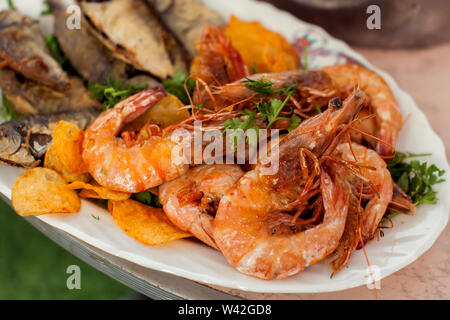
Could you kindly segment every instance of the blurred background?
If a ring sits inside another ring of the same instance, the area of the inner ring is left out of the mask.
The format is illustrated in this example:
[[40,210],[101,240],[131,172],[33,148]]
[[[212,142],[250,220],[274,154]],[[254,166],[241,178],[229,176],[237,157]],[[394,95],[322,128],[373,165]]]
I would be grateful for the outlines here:
[[[24,219],[18,215],[0,197],[0,299],[127,299],[133,297],[133,291],[91,267],[60,247],[38,231]],[[66,285],[67,278],[71,275],[66,273],[67,267],[71,265],[78,265],[81,270],[81,290],[69,290]]]
[[[450,113],[446,105],[450,96],[450,42],[450,0],[404,0],[400,1],[380,0],[267,0],[279,8],[289,11],[305,21],[320,25],[337,38],[343,39],[375,65],[392,75],[402,89],[411,94],[418,105],[427,116],[433,127],[442,138],[446,146],[448,158],[450,147],[450,130],[447,129]],[[15,214],[8,205],[0,198],[0,299],[124,299],[136,297],[132,290],[115,281],[76,258],[40,233],[25,220]],[[67,275],[66,268],[70,265],[79,265],[82,273],[82,290],[68,290],[66,286]],[[368,6],[374,4],[378,5],[381,11],[381,29],[369,30],[365,24],[369,15],[366,11]],[[450,238],[448,227],[431,251],[441,250],[445,240]],[[0,6],[6,4],[7,0],[0,0]]]

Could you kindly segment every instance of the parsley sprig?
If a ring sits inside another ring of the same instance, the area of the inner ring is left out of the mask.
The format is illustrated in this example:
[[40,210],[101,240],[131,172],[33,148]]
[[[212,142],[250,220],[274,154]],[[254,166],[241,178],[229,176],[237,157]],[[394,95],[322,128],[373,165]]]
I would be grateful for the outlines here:
[[275,90],[271,87],[273,87],[273,83],[270,81],[264,79],[266,78],[262,77],[261,78],[257,80],[249,79],[251,78],[246,78],[248,82],[244,84],[244,87],[255,92],[256,92],[258,97],[264,96],[271,95],[275,93]]
[[387,162],[389,170],[393,179],[403,191],[408,194],[416,205],[425,204],[437,204],[436,192],[433,188],[433,186],[446,180],[441,177],[445,174],[445,170],[441,170],[434,164],[430,165],[426,162],[421,162],[417,160],[405,161],[408,159],[423,156],[428,156],[431,154],[418,154],[397,152],[395,157]]
[[147,205],[158,208],[161,208],[162,206],[159,201],[159,197],[156,195],[148,191],[144,191],[144,192],[137,193],[132,195],[132,199],[133,199]]
[[287,129],[289,133],[290,132],[297,128],[301,122],[301,118],[299,117],[295,114],[293,114],[289,120],[290,121],[290,125]]
[[105,85],[94,83],[89,83],[89,89],[91,94],[91,98],[95,99],[103,103],[103,109],[106,110],[112,107],[121,101],[132,95],[144,90],[148,86],[145,84],[134,84],[124,85],[124,79],[119,79],[115,80],[110,77]]
[[19,118],[20,116],[15,110],[12,105],[10,101],[6,98],[4,94],[2,94],[2,102],[0,110],[0,123],[1,121],[1,120],[8,121]]
[[[172,94],[178,97],[185,105],[189,105],[190,103],[188,96],[185,89],[184,84],[188,76],[188,75],[177,70],[172,78],[170,78],[164,81],[163,84],[167,92]],[[187,90],[189,91],[189,95],[193,93],[195,86],[195,79],[189,78],[186,83]]]
[[266,119],[268,122],[267,129],[269,129],[278,118],[279,120],[279,115],[281,111],[291,97],[292,93],[288,93],[287,97],[283,101],[278,99],[272,99],[271,98],[269,102],[262,102],[262,101],[258,103],[257,108],[261,114],[263,118],[264,122]]
[[256,97],[261,97],[276,94],[279,96],[285,95],[294,94],[296,90],[296,85],[294,84],[290,85],[290,86],[278,89],[274,89],[273,86],[274,83],[268,80],[263,77],[256,80],[246,78],[247,82],[244,85],[244,87],[257,93]]
[[247,138],[247,142],[252,146],[256,145],[256,141],[259,133],[259,127],[256,125],[255,118],[256,111],[253,111],[246,109],[242,111],[242,115],[247,115],[244,121],[239,118],[234,118],[226,120],[224,124],[224,129],[223,133],[229,135],[233,142],[233,149],[237,149],[236,148],[244,133],[247,134],[247,130],[255,130],[256,136],[251,134],[246,136]]
[[46,15],[53,13],[53,11],[49,4],[45,1],[44,4],[44,9],[40,12],[41,16]]
[[45,42],[53,58],[59,63],[63,70],[73,75],[78,76],[80,76],[79,75],[76,69],[72,66],[70,62],[63,52],[61,48],[57,39],[54,34],[50,34],[45,37]]
[[[296,85],[294,84],[290,85],[290,86],[278,89],[273,89],[273,82],[266,80],[263,76],[259,79],[255,80],[247,78],[247,82],[243,86],[255,92],[257,97],[263,97],[275,95],[284,96],[284,101],[277,98],[271,98],[267,101],[264,101],[261,99],[257,106],[258,111],[260,112],[264,121],[268,121],[267,130],[271,127],[276,120],[282,119],[278,116],[291,97],[295,94],[296,90]],[[295,118],[293,119],[295,125],[295,122],[298,126],[299,121]]]
[[59,44],[55,36],[56,35],[50,34],[45,37],[45,41],[50,52],[54,59],[62,66],[67,60],[67,59],[60,48]]

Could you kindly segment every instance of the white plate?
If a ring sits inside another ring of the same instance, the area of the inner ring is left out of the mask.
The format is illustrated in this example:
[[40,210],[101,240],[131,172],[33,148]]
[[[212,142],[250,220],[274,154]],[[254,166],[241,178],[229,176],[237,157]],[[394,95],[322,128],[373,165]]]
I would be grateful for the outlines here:
[[[109,253],[128,260],[139,265],[205,283],[226,287],[257,292],[301,293],[310,292],[321,292],[342,290],[366,284],[367,278],[367,266],[362,250],[353,253],[348,267],[330,279],[331,268],[323,262],[313,266],[302,273],[284,280],[264,281],[241,274],[233,269],[219,252],[192,240],[180,240],[154,247],[145,246],[127,236],[113,221],[109,213],[89,202],[83,201],[81,213],[73,215],[47,215],[38,217],[43,221]],[[390,76],[373,66],[342,42],[332,38],[320,28],[303,22],[288,13],[279,10],[268,4],[250,0],[210,0],[206,3],[227,18],[231,13],[244,20],[258,20],[267,27],[282,34],[288,39],[292,40],[297,36],[306,32],[323,40],[315,43],[323,49],[343,53],[381,74],[393,90],[404,116],[411,115],[400,135],[398,150],[419,153],[433,153],[426,160],[449,172],[449,168],[443,143],[430,126],[424,115],[417,107],[411,96],[402,91]],[[448,222],[450,203],[450,182],[446,174],[447,181],[437,186],[439,201],[437,205],[421,205],[413,217],[401,215],[394,218],[395,228],[386,230],[384,238],[379,241],[373,240],[367,244],[366,249],[371,265],[378,267],[382,278],[391,274],[411,263],[431,247]],[[0,192],[10,198],[12,185],[18,176],[24,170],[0,166]],[[41,12],[36,6],[32,12]],[[99,216],[100,220],[95,220],[92,215]],[[17,5],[25,1],[16,0]]]

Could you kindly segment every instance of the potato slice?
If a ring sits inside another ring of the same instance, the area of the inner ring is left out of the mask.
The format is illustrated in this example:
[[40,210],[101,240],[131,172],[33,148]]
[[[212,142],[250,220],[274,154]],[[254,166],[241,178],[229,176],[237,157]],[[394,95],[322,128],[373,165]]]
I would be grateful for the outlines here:
[[52,169],[56,171],[61,174],[66,181],[70,183],[76,181],[88,182],[92,179],[90,175],[86,173],[80,174],[73,173],[67,170],[58,156],[55,148],[52,143],[48,149],[45,156],[44,163],[44,167],[47,168]]
[[130,199],[131,193],[127,193],[116,191],[110,190],[100,185],[95,181],[89,184],[81,181],[76,181],[67,186],[71,189],[83,189],[78,195],[82,198],[90,198],[97,199],[114,200],[118,201]]
[[88,171],[82,159],[82,146],[84,138],[84,132],[74,124],[63,121],[59,121],[54,129],[52,145],[57,156],[66,170],[75,174],[80,174],[87,173]]
[[133,200],[127,200],[123,201],[108,201],[108,208],[111,213],[116,224],[130,236],[142,243],[149,245],[153,245],[162,244],[170,241],[192,236],[190,234],[182,231],[172,224],[164,213],[162,209],[152,207]]
[[[162,99],[141,116],[132,122],[126,125],[123,129],[123,131],[138,131],[145,126],[151,124],[156,124],[162,129],[163,129],[171,125],[177,124],[190,117],[190,114],[183,104],[176,96],[169,94]],[[140,135],[147,139],[146,130],[141,130]]]
[[229,24],[225,32],[227,37],[231,42],[234,48],[238,50],[249,70],[257,67],[259,73],[270,72],[280,72],[299,68],[300,60],[297,50],[281,35],[267,29],[260,22],[246,22],[232,16]]
[[51,213],[75,213],[79,211],[81,206],[81,202],[76,192],[67,187],[67,183],[63,177],[55,171],[45,168],[38,167],[29,170],[22,174],[16,181],[12,189],[12,203],[15,210],[20,216],[32,216]]

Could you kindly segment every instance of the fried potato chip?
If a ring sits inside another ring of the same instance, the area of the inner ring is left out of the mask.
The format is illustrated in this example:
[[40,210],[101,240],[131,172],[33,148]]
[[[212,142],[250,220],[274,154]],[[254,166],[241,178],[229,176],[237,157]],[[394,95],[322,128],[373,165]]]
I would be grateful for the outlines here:
[[151,123],[159,125],[161,128],[165,128],[171,125],[177,124],[185,120],[190,117],[189,111],[185,107],[183,103],[175,96],[169,93],[165,98],[162,99],[149,110],[147,115],[148,119],[147,124]]
[[[122,131],[138,131],[145,126],[151,124],[155,124],[163,129],[171,125],[177,124],[190,117],[189,111],[185,107],[183,103],[175,96],[171,94],[169,94],[162,99],[141,116],[125,126]],[[145,130],[142,130],[141,135],[144,134],[145,138]]]
[[86,173],[80,174],[73,173],[67,170],[64,166],[57,154],[54,146],[51,144],[47,150],[44,161],[44,167],[54,170],[61,174],[66,181],[70,183],[76,181],[88,182],[92,179],[90,175]]
[[245,22],[232,15],[230,22],[225,31],[227,37],[231,42],[234,48],[238,50],[249,70],[257,68],[259,73],[268,72],[280,72],[299,68],[300,60],[297,50],[281,35],[266,29],[263,25],[258,22]]
[[67,187],[67,183],[62,176],[55,171],[45,168],[38,167],[29,170],[22,174],[16,181],[12,189],[12,203],[15,210],[20,216],[31,216],[52,213],[75,213],[79,211],[81,206],[81,202],[76,192]]
[[111,213],[116,224],[130,236],[142,243],[149,245],[156,245],[191,236],[191,235],[182,231],[172,224],[164,213],[162,209],[152,207],[133,200],[126,200],[124,201],[109,201],[108,208]]
[[83,189],[78,195],[82,198],[91,198],[98,199],[113,200],[120,201],[129,199],[132,193],[127,193],[116,191],[110,190],[102,186],[95,182],[95,181],[89,184],[81,181],[76,181],[67,186],[71,189]]
[[88,171],[82,159],[82,146],[84,138],[84,132],[74,124],[63,121],[59,121],[54,129],[52,145],[57,156],[60,160],[66,170],[72,173],[79,174],[87,173]]

